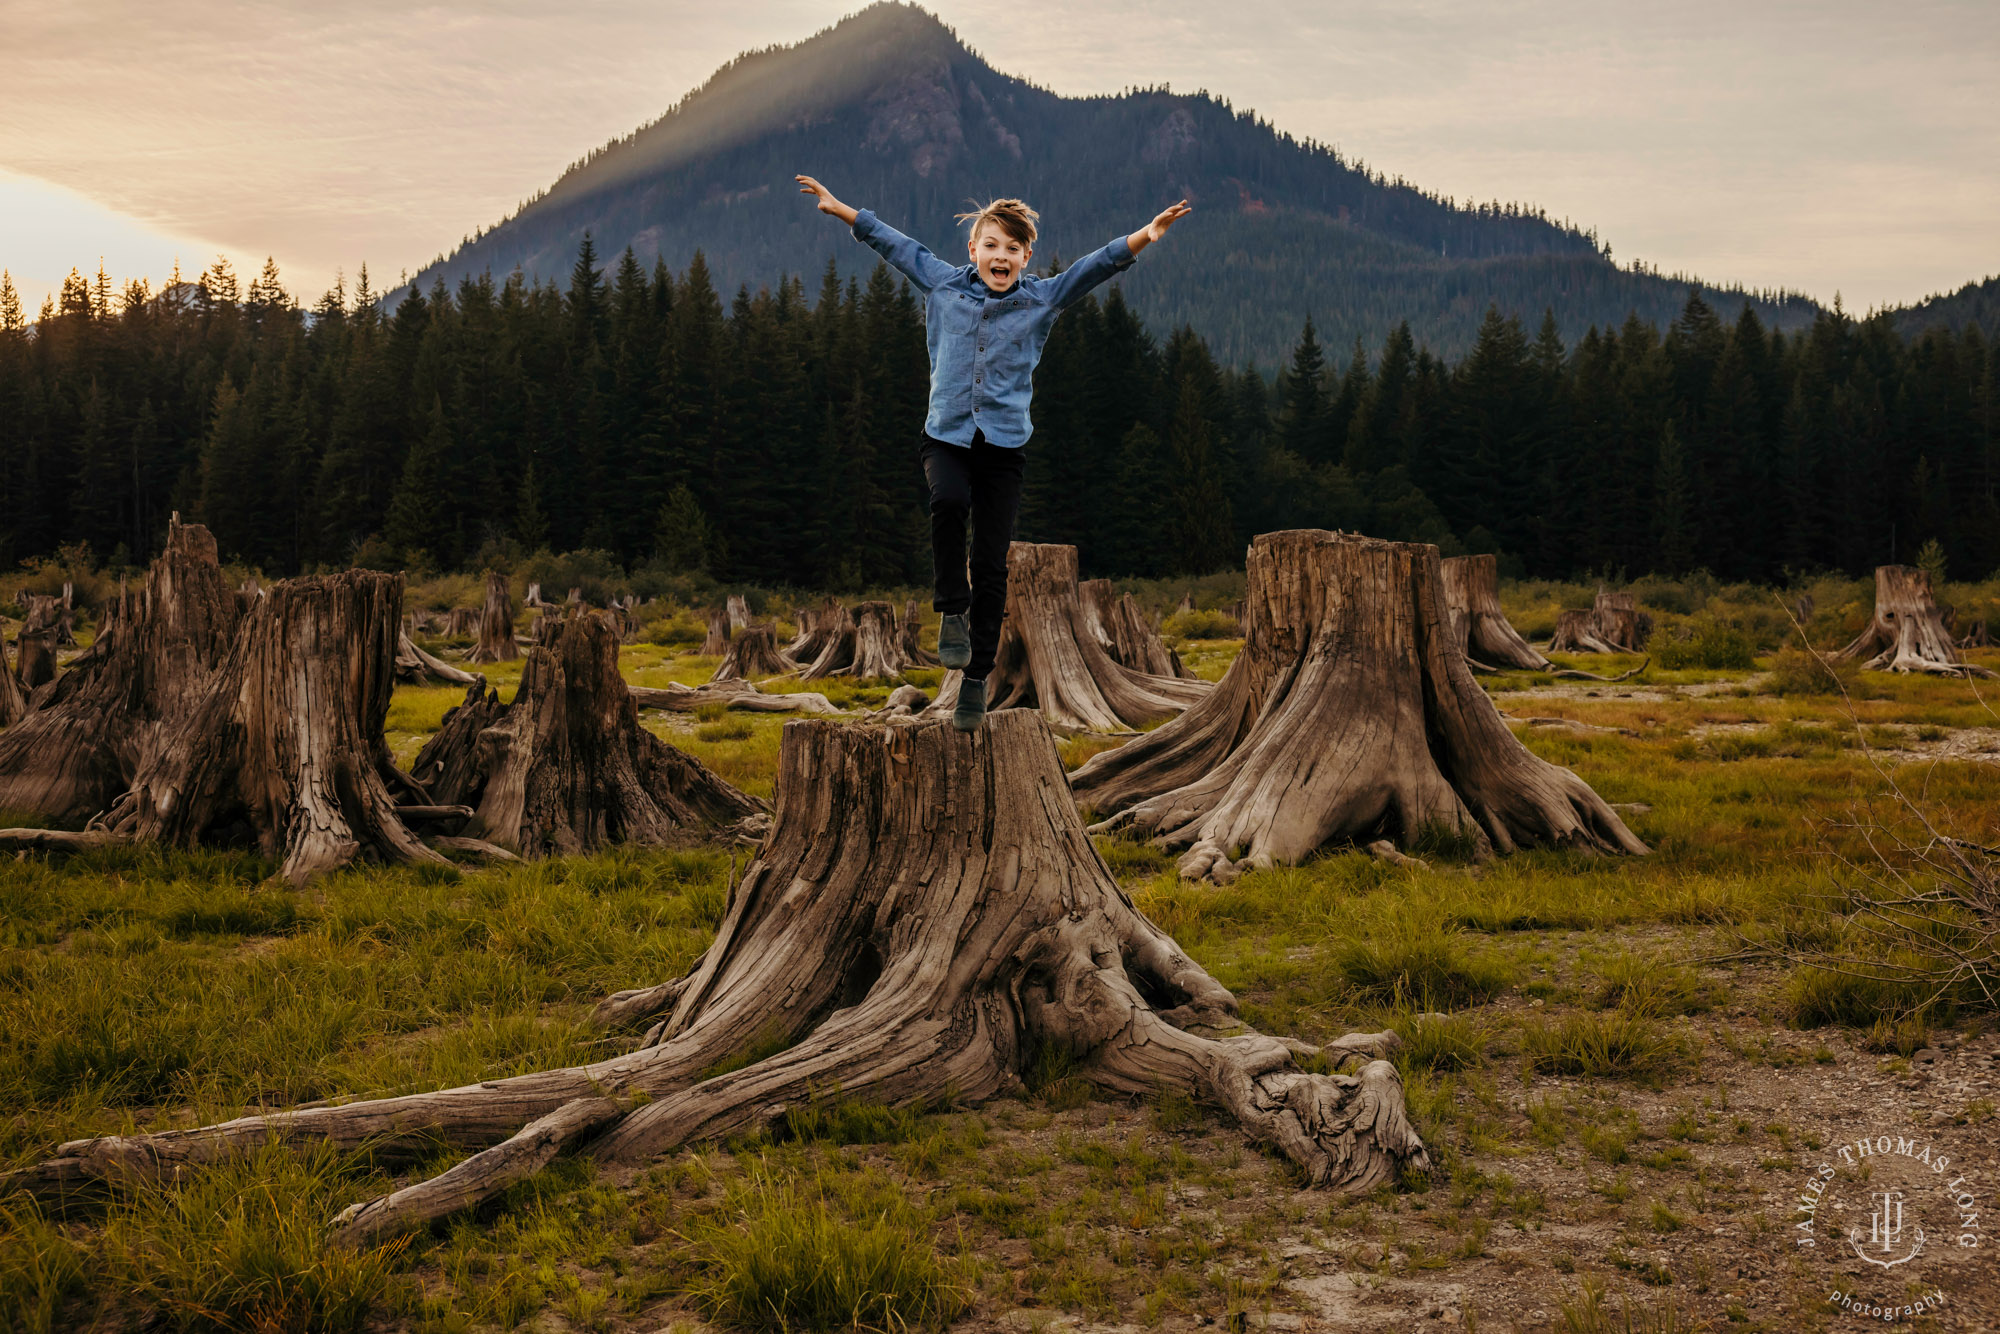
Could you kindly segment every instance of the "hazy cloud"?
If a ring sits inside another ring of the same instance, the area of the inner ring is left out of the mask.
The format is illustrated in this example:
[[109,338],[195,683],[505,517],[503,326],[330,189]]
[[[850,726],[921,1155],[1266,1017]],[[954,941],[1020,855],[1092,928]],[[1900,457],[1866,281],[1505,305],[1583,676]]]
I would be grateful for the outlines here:
[[[1643,5],[1358,0],[1340,5],[1164,0],[1144,6],[986,0],[933,7],[989,63],[1069,95],[1143,84],[1208,89],[1298,135],[1334,143],[1377,168],[1457,198],[1523,199],[1600,231],[1618,255],[1721,280],[1845,295],[1850,306],[1906,301],[2000,269],[2000,133],[1990,106],[2000,50],[2000,7],[1990,3],[1666,3]],[[163,237],[277,257],[303,296],[365,259],[383,280],[417,266],[510,211],[589,149],[654,117],[740,50],[801,40],[855,6],[798,0],[736,5],[589,0],[568,4],[260,3],[0,0],[11,60],[0,90],[0,168],[72,189]],[[12,189],[0,214],[0,260],[26,285],[97,261],[32,232],[33,190]],[[137,248],[104,256],[115,275],[154,265]]]

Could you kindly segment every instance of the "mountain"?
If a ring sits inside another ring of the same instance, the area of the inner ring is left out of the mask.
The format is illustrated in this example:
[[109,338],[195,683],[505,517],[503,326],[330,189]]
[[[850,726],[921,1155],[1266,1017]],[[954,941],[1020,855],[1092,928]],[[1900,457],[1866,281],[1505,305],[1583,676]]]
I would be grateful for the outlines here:
[[[743,54],[653,123],[590,154],[514,215],[421,272],[417,284],[520,269],[530,279],[564,279],[586,231],[606,257],[631,247],[643,261],[683,267],[698,247],[723,292],[797,272],[815,278],[831,258],[845,273],[866,274],[876,259],[797,193],[791,176],[805,171],[950,258],[964,252],[951,215],[997,194],[1026,197],[1044,216],[1036,263],[1078,255],[1134,228],[1183,195],[1197,207],[1164,247],[1121,278],[1126,297],[1155,331],[1192,323],[1224,359],[1273,365],[1287,354],[1309,313],[1327,344],[1343,351],[1358,336],[1372,348],[1402,319],[1436,351],[1455,357],[1469,349],[1489,303],[1531,324],[1552,307],[1567,338],[1637,316],[1664,327],[1686,301],[1690,280],[1615,266],[1594,235],[1519,205],[1462,206],[1349,162],[1331,147],[1298,139],[1216,97],[1154,89],[1070,99],[990,67],[926,10],[879,2],[797,45]],[[1732,313],[1747,300],[1769,324],[1791,329],[1810,322],[1818,307],[1804,297],[1709,288],[1710,303]]]
[[1909,306],[1895,309],[1889,312],[1899,333],[1912,339],[1931,327],[1958,330],[1967,326],[1976,326],[1988,339],[2000,335],[2000,275],[1976,283],[1968,283],[1950,295],[1935,295]]

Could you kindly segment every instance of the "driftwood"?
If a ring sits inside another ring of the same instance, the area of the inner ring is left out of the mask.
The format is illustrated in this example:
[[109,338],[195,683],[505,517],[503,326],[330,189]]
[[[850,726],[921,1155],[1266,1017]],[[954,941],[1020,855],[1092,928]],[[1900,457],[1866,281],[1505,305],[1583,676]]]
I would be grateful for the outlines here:
[[[78,1197],[105,1179],[162,1179],[185,1165],[253,1151],[272,1140],[370,1149],[381,1162],[414,1161],[446,1145],[484,1151],[428,1186],[411,1185],[341,1216],[349,1239],[412,1225],[485,1199],[564,1148],[585,1146],[600,1164],[640,1163],[683,1146],[771,1127],[829,1095],[901,1106],[951,1097],[975,1102],[1018,1088],[1042,1051],[1062,1050],[1089,1080],[1122,1095],[1174,1089],[1216,1104],[1248,1134],[1290,1157],[1313,1186],[1367,1192],[1429,1165],[1388,1056],[1399,1044],[1394,1032],[1352,1035],[1320,1049],[1244,1028],[1234,997],[1139,912],[1105,868],[1075,816],[1046,724],[1016,711],[967,736],[939,723],[871,727],[803,720],[785,728],[773,830],[735,890],[714,942],[687,977],[608,997],[598,1013],[619,1026],[652,1025],[636,1049],[590,1064],[413,1095],[306,1108],[203,1127],[65,1142],[53,1157],[0,1180],[56,1203]],[[704,1072],[774,1045],[777,1053],[703,1079]],[[1310,1055],[1355,1073],[1318,1076],[1299,1066]]]
[[1441,561],[1441,578],[1454,639],[1474,668],[1544,671],[1552,667],[1546,658],[1532,649],[1507,620],[1499,605],[1496,557],[1489,554],[1447,558]]
[[228,657],[215,669],[195,706],[167,719],[148,762],[140,768],[127,792],[91,825],[133,838],[192,847],[240,823],[249,826],[259,847],[294,884],[358,860],[442,862],[399,817],[397,791],[410,787],[391,765],[382,730],[391,697],[403,584],[401,576],[353,569],[342,574],[286,580],[265,591],[237,629]]
[[[1012,543],[1008,559],[1007,611],[987,692],[989,710],[1032,707],[1061,729],[1109,732],[1127,731],[1182,711],[1209,695],[1212,683],[1137,672],[1116,662],[1091,632],[1079,592],[1076,548],[1070,545]],[[927,716],[947,715],[955,709],[962,672],[949,671]]]
[[507,576],[495,571],[488,571],[486,575],[486,590],[484,606],[479,619],[476,644],[469,658],[475,664],[510,661],[520,656],[515,636]]
[[901,631],[901,651],[907,665],[911,667],[927,668],[940,666],[941,662],[935,653],[923,647],[921,640],[922,622],[918,602],[911,598],[906,604]]
[[870,722],[885,722],[892,719],[912,717],[923,712],[930,702],[930,696],[916,686],[905,684],[892,691],[882,708],[862,714],[862,720]]
[[725,656],[711,677],[712,681],[744,680],[759,679],[787,673],[794,670],[794,665],[786,660],[777,649],[773,630],[771,626],[754,624],[745,627],[731,640]]
[[764,807],[717,776],[704,765],[642,728],[629,689],[619,673],[616,629],[601,615],[585,613],[568,617],[552,645],[531,648],[512,704],[473,688],[416,757],[411,774],[439,804],[471,806],[475,812],[460,832],[524,856],[588,852],[612,842],[658,844],[685,841],[689,832],[738,827],[760,815]]
[[1431,826],[1471,837],[1481,854],[1541,845],[1638,854],[1648,849],[1583,781],[1525,750],[1472,676],[1452,635],[1436,547],[1296,529],[1256,537],[1248,557],[1250,632],[1244,648],[1210,698],[1153,732],[1092,758],[1071,776],[1078,801],[1106,818],[1097,831],[1132,830],[1169,849],[1186,849],[1179,868],[1187,878],[1231,879],[1240,870],[1302,859],[1331,840],[1367,843],[1387,836],[1406,848]]
[[910,664],[902,653],[903,632],[892,605],[885,601],[866,601],[849,608],[836,608],[826,632],[820,653],[802,666],[801,680],[816,680],[834,676],[851,676],[865,679],[898,677]]
[[666,688],[629,687],[635,707],[689,713],[698,712],[704,705],[718,704],[725,708],[751,712],[799,712],[840,716],[844,711],[833,705],[823,693],[811,692],[763,693],[746,680],[735,679],[724,681],[713,681],[700,687],[690,687],[671,682]]
[[1132,670],[1154,675],[1193,679],[1176,652],[1161,638],[1154,622],[1145,615],[1131,594],[1115,595],[1109,580],[1097,579],[1079,583],[1079,598],[1088,630],[1114,661]]
[[1885,565],[1876,569],[1876,601],[1870,625],[1852,642],[1833,656],[1838,660],[1862,661],[1862,669],[1900,673],[1921,672],[1952,676],[1995,675],[1988,669],[1964,662],[1957,654],[1933,598],[1930,573],[1920,567]]
[[240,618],[237,597],[224,581],[213,537],[200,525],[182,525],[175,514],[169,525],[167,540],[131,610],[103,630],[33,711],[0,736],[0,809],[31,812],[59,824],[77,824],[101,812],[127,790],[136,774],[153,760],[163,731],[189,714],[204,699],[209,681],[230,652]]
[[417,645],[405,631],[399,636],[395,660],[395,671],[398,679],[411,684],[432,683],[462,685],[484,685],[484,677],[464,671],[440,660]]

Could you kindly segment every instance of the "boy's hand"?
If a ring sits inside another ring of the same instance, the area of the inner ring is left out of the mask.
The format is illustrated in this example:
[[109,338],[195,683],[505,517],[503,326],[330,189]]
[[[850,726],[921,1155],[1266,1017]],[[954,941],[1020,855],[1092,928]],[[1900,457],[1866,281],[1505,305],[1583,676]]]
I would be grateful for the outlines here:
[[1148,225],[1133,233],[1127,239],[1128,245],[1135,254],[1153,242],[1162,239],[1171,225],[1192,210],[1185,198],[1156,215]]
[[800,192],[816,195],[818,211],[838,217],[852,227],[857,217],[857,210],[841,202],[815,178],[801,174],[794,177],[800,185]]

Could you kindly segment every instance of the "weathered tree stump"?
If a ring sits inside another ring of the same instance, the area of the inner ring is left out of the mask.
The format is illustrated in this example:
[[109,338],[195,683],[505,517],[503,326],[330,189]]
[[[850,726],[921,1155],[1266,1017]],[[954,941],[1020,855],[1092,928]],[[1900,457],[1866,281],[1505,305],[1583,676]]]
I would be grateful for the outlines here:
[[358,860],[442,862],[400,817],[394,788],[416,796],[391,763],[382,732],[393,688],[403,583],[401,576],[355,569],[341,574],[286,580],[265,591],[237,629],[230,653],[211,675],[198,703],[165,721],[150,759],[138,770],[128,791],[91,825],[138,840],[194,846],[244,823],[260,848],[293,884]]
[[794,637],[781,652],[796,665],[811,661],[810,657],[800,658],[800,650],[813,642],[815,633],[814,628],[818,614],[810,608],[796,607],[793,611],[792,618],[795,629]]
[[1987,619],[1981,618],[1972,624],[1967,634],[1957,641],[1956,647],[1962,649],[1993,647],[1995,642],[1988,629]]
[[710,610],[707,616],[706,635],[697,653],[702,656],[722,656],[726,654],[728,646],[729,628],[726,610],[719,606]]
[[902,628],[891,603],[884,601],[859,602],[852,609],[834,608],[834,616],[820,620],[826,635],[820,653],[800,670],[800,680],[815,680],[835,676],[851,676],[859,678],[897,678],[909,664],[902,655]]
[[1549,646],[1549,652],[1614,653],[1620,651],[1598,636],[1596,616],[1592,610],[1567,609],[1559,612],[1557,625]]
[[38,624],[32,613],[18,634],[16,643],[17,661],[16,670],[18,683],[22,690],[30,693],[55,680],[57,673],[57,659],[55,649],[56,632],[52,623]]
[[[1335,1063],[1359,1066],[1354,1075],[1309,1075],[1296,1062],[1316,1049],[1244,1028],[1233,997],[1133,906],[1095,851],[1074,813],[1046,724],[1023,711],[996,717],[971,736],[939,723],[871,727],[803,720],[785,728],[773,831],[733,894],[715,941],[687,977],[607,998],[598,1013],[609,1024],[652,1027],[636,1050],[587,1065],[415,1095],[316,1107],[200,1128],[66,1142],[51,1159],[0,1182],[59,1200],[109,1177],[160,1177],[181,1165],[254,1150],[270,1140],[369,1147],[387,1159],[433,1153],[436,1141],[485,1151],[429,1185],[413,1185],[343,1215],[349,1238],[405,1228],[488,1197],[558,1149],[587,1144],[599,1163],[640,1162],[684,1146],[766,1127],[830,1094],[900,1106],[950,1097],[975,1102],[1015,1089],[1042,1050],[1064,1051],[1098,1084],[1123,1094],[1173,1088],[1215,1103],[1250,1135],[1288,1155],[1315,1186],[1366,1192],[1429,1160],[1407,1117],[1390,1032],[1350,1036],[1322,1050]],[[774,1042],[779,1053],[704,1080],[701,1072]]]
[[484,686],[484,677],[464,671],[440,660],[417,645],[408,633],[399,634],[395,663],[396,676],[399,680],[412,684],[428,683]]
[[210,680],[230,652],[239,623],[238,599],[223,578],[213,537],[200,525],[182,525],[176,516],[170,522],[165,550],[150,566],[145,587],[130,611],[102,629],[90,649],[74,662],[37,709],[0,735],[0,808],[32,812],[57,823],[74,824],[102,812],[128,788],[136,774],[153,759],[163,729],[181,720],[204,699]]
[[479,619],[476,644],[469,658],[474,664],[510,661],[521,656],[516,642],[507,577],[495,571],[487,571],[485,603]]
[[28,710],[28,694],[23,688],[10,667],[9,656],[4,634],[0,634],[0,728],[10,727],[24,716]]
[[476,637],[479,627],[480,613],[479,609],[460,607],[451,610],[445,619],[443,632],[447,637],[458,638]]
[[935,653],[923,647],[921,639],[922,621],[918,603],[914,598],[906,601],[901,633],[901,650],[906,663],[912,667],[934,667],[942,665]]
[[1445,558],[1441,563],[1441,577],[1454,638],[1474,669],[1549,670],[1553,664],[1532,649],[1507,620],[1499,604],[1497,582],[1497,560],[1492,554]]
[[1107,579],[1085,581],[1079,585],[1080,600],[1094,636],[1115,662],[1132,670],[1152,675],[1194,679],[1175,651],[1160,636],[1155,619],[1147,617],[1132,594],[1116,595]]
[[1154,731],[1093,758],[1071,776],[1076,798],[1108,819],[1096,829],[1137,831],[1167,849],[1187,849],[1179,865],[1185,877],[1227,880],[1243,869],[1299,860],[1330,841],[1392,839],[1406,848],[1429,826],[1470,836],[1481,853],[1541,845],[1640,854],[1648,849],[1582,780],[1523,748],[1468,670],[1451,632],[1437,548],[1309,529],[1257,536],[1248,554],[1250,634],[1241,653],[1209,699]]
[[462,833],[526,856],[588,852],[612,842],[659,844],[688,841],[689,833],[735,827],[761,814],[764,807],[685,754],[641,727],[629,689],[618,671],[618,637],[601,615],[582,613],[566,618],[553,644],[530,649],[513,703],[472,691],[419,753],[411,772],[439,804],[475,808]]
[[728,632],[731,637],[751,625],[751,617],[745,596],[738,594],[727,595],[725,602],[725,610],[728,620]]
[[1840,660],[1862,660],[1862,669],[1900,673],[1921,672],[1953,676],[1994,675],[1985,668],[1964,662],[1957,654],[1934,601],[1929,571],[1918,567],[1887,564],[1876,569],[1876,600],[1870,626],[1834,657]]
[[1611,646],[1615,652],[1634,653],[1642,651],[1653,627],[1650,616],[1638,609],[1635,596],[1629,592],[1612,592],[1600,588],[1594,600],[1592,616],[1597,638]]
[[759,679],[784,674],[794,670],[794,666],[781,655],[776,645],[772,626],[754,624],[745,627],[731,640],[727,652],[711,677],[711,681],[746,680]]
[[[1093,633],[1081,600],[1077,574],[1077,552],[1074,546],[1014,542],[1009,549],[1006,616],[987,693],[989,710],[1032,707],[1056,726],[1071,730],[1124,732],[1182,711],[1206,697],[1213,689],[1212,683],[1136,671],[1115,661]],[[928,714],[949,714],[956,706],[961,672],[948,673]]]
[[829,597],[818,610],[801,609],[796,613],[798,633],[785,650],[785,655],[802,668],[814,663],[828,646],[851,628],[852,618],[844,606]]

